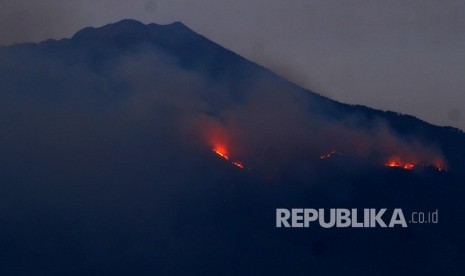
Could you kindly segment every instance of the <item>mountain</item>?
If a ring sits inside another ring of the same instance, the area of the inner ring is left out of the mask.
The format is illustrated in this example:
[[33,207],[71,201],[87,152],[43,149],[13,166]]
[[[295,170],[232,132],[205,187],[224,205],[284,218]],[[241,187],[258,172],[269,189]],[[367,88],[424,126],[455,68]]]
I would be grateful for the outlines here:
[[[0,174],[1,178],[0,209],[0,271],[2,275],[290,275],[391,274],[461,275],[465,268],[462,261],[465,247],[463,216],[465,133],[455,128],[434,126],[409,115],[344,104],[302,88],[194,32],[180,22],[167,25],[145,24],[132,20],[125,20],[98,28],[84,28],[71,38],[0,47]],[[275,228],[275,208],[401,208],[406,212],[439,212],[439,224],[413,224],[406,228],[384,229],[327,229],[316,227],[301,229]]]

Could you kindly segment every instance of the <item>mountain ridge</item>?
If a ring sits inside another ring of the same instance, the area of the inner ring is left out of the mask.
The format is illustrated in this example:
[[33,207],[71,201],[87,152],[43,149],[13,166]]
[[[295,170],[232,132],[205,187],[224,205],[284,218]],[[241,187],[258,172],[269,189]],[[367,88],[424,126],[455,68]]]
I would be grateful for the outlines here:
[[4,51],[38,50],[52,56],[63,52],[62,59],[69,59],[69,51],[77,52],[75,59],[86,57],[90,58],[89,62],[95,65],[97,71],[99,66],[114,55],[118,55],[120,51],[132,51],[145,44],[154,46],[172,56],[176,58],[182,67],[192,71],[205,71],[212,80],[219,83],[225,83],[235,91],[233,95],[237,101],[242,101],[244,97],[242,90],[237,83],[237,79],[246,82],[258,78],[273,79],[276,85],[286,87],[308,97],[308,109],[317,116],[322,116],[338,121],[342,121],[349,117],[358,117],[358,124],[365,128],[376,128],[380,119],[384,120],[388,125],[400,135],[408,139],[418,139],[427,143],[439,144],[441,149],[446,155],[451,156],[454,163],[460,163],[459,167],[465,164],[461,157],[455,157],[455,153],[460,145],[465,143],[465,135],[462,130],[449,126],[437,126],[411,115],[390,111],[381,110],[361,105],[352,105],[340,102],[299,86],[268,69],[247,59],[200,34],[196,33],[180,21],[162,25],[154,23],[144,24],[136,20],[126,19],[99,27],[86,27],[76,32],[72,37],[58,40],[48,40],[38,43],[32,43],[20,44],[4,47]]
[[181,21],[175,21],[171,23],[165,24],[150,23],[146,24],[134,19],[122,19],[122,20],[104,25],[99,27],[85,27],[77,31],[70,38],[52,39],[48,39],[35,43],[31,42],[21,43],[5,46],[0,46],[0,48],[10,48],[40,45],[55,44],[61,42],[68,42],[77,40],[81,41],[90,40],[104,40],[141,31],[143,31],[143,35],[149,35],[148,37],[142,36],[138,38],[153,42],[153,38],[149,34],[150,31],[178,31],[189,32],[196,35],[237,56],[246,61],[266,70],[267,71],[301,90],[308,92],[335,103],[350,107],[364,107],[374,111],[385,113],[391,113],[400,116],[406,116],[411,117],[424,123],[431,126],[452,130],[463,134],[464,131],[456,127],[446,125],[442,126],[433,124],[413,115],[406,113],[402,113],[391,110],[376,109],[365,105],[355,104],[348,104],[320,94],[316,91],[302,87],[292,82],[286,78],[263,66],[245,58],[233,51],[223,46],[196,32],[191,29]]
[[[145,31],[151,31],[144,28],[151,28],[164,29],[170,31],[188,31],[197,35],[211,42],[225,50],[226,50],[245,60],[270,72],[274,75],[284,80],[290,84],[297,87],[301,90],[309,92],[338,104],[353,107],[365,107],[370,109],[373,111],[377,111],[387,113],[393,113],[399,116],[408,116],[418,120],[431,126],[452,130],[463,134],[463,130],[456,127],[446,125],[444,126],[435,125],[415,116],[390,110],[386,110],[378,109],[363,105],[355,104],[348,104],[322,95],[317,92],[310,89],[304,88],[294,83],[282,76],[276,73],[270,69],[245,58],[233,51],[217,43],[202,35],[197,33],[180,21],[176,21],[166,24],[157,24],[155,23],[145,24],[139,21],[132,19],[125,19],[113,23],[107,24],[100,27],[86,27],[76,32],[70,39],[83,39],[105,38],[104,32],[110,29],[124,30],[132,27],[137,30],[145,29]],[[86,38],[85,37],[91,33],[98,35],[97,37],[91,35]],[[59,41],[58,39],[53,41]]]

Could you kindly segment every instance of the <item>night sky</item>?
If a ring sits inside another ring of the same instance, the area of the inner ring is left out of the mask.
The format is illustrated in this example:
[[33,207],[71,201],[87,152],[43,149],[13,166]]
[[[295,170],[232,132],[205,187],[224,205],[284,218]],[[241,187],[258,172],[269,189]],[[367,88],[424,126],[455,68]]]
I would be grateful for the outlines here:
[[465,100],[463,70],[465,63],[463,48],[465,44],[465,3],[461,1],[404,1],[400,0],[386,1],[313,1],[239,0],[235,1],[217,0],[188,1],[172,0],[136,0],[132,1],[84,0],[78,2],[69,0],[17,1],[0,0],[0,44],[7,44],[56,38],[67,37],[86,26],[100,26],[126,18],[132,18],[147,23],[154,22],[162,24],[180,20],[197,32],[309,89],[343,102],[359,104],[411,114],[434,124],[449,125],[465,129]]

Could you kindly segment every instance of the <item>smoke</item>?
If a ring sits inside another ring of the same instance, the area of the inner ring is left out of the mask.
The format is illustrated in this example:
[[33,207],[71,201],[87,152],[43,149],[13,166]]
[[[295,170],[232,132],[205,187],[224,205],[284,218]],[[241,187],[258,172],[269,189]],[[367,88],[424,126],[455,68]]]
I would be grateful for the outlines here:
[[[383,121],[365,128],[364,118],[356,115],[338,121],[324,116],[315,103],[315,98],[279,79],[265,75],[256,77],[251,81],[235,80],[234,88],[226,82],[216,81],[200,70],[192,71],[181,66],[176,58],[152,46],[142,45],[131,51],[124,52],[97,66],[86,58],[72,63],[60,57],[43,55],[40,51],[8,57],[1,69],[4,80],[2,107],[3,118],[15,118],[14,122],[5,120],[4,150],[13,156],[20,151],[41,154],[54,154],[58,156],[79,156],[88,162],[97,155],[89,154],[93,150],[102,151],[106,159],[115,147],[119,159],[123,159],[148,147],[159,160],[176,162],[182,151],[207,152],[217,144],[222,144],[234,160],[239,160],[256,170],[274,174],[299,162],[305,162],[310,166],[318,161],[321,154],[334,150],[382,165],[390,158],[394,157],[416,163],[445,164],[440,151],[432,145],[424,145],[417,141],[407,141],[393,133]],[[117,151],[124,144],[122,153]],[[93,160],[98,163],[105,160]]]
[[368,161],[373,164],[384,165],[386,161],[393,157],[416,164],[428,164],[444,168],[445,160],[439,148],[431,144],[425,144],[417,140],[403,138],[390,129],[386,122],[380,119],[370,127],[366,127],[363,123],[365,119],[356,115],[338,121],[322,116],[317,116],[319,111],[310,109],[313,105],[305,92],[293,90],[283,83],[260,79],[251,86],[245,88],[247,96],[243,103],[229,107],[214,116],[208,116],[204,115],[198,118],[197,126],[203,139],[211,145],[218,143],[226,144],[230,154],[256,168],[261,169],[269,173],[275,173],[290,166],[295,166],[295,162],[309,162],[309,166],[319,161],[318,157],[323,153],[333,150]]
[[[26,269],[24,274],[61,274],[71,266],[80,274],[87,275],[106,270],[111,274],[131,274],[145,266],[151,275],[174,271],[180,274],[192,273],[191,264],[206,262],[217,265],[219,275],[231,260],[243,261],[244,248],[253,253],[244,267],[254,269],[257,260],[281,258],[283,252],[295,252],[288,259],[331,263],[334,258],[357,260],[365,258],[363,253],[386,245],[373,243],[372,237],[355,240],[326,232],[312,235],[311,243],[325,243],[330,250],[343,244],[345,249],[328,255],[308,247],[308,235],[288,239],[275,231],[273,218],[276,205],[289,206],[311,204],[315,206],[369,206],[433,206],[456,216],[459,204],[441,205],[435,203],[451,202],[449,194],[459,203],[463,193],[451,189],[461,189],[462,185],[432,185],[424,192],[413,191],[408,178],[383,179],[377,175],[360,174],[348,179],[342,173],[334,182],[316,181],[320,154],[333,149],[363,157],[383,165],[389,154],[401,154],[402,159],[413,155],[420,159],[440,154],[433,146],[403,139],[382,122],[368,128],[362,115],[338,120],[327,116],[314,97],[269,74],[256,74],[245,80],[227,72],[232,79],[214,78],[202,68],[188,69],[174,56],[148,44],[127,49],[106,49],[106,45],[82,44],[77,47],[68,41],[64,49],[53,43],[38,46],[28,45],[0,51],[0,173],[2,177],[0,219],[3,229],[0,239],[7,245],[0,253],[2,259],[11,264],[0,268],[8,276],[10,267]],[[241,170],[210,152],[217,142],[224,146],[232,160],[242,162],[247,169]],[[310,189],[301,189],[286,176],[297,173],[295,177],[313,180]],[[261,189],[270,183],[263,175],[287,178],[276,189]],[[435,232],[413,240],[417,245],[438,237]],[[399,245],[412,238],[400,239],[397,234],[387,238],[390,244]],[[362,255],[348,254],[355,245],[361,248]],[[459,238],[463,229],[448,227]],[[429,252],[425,250],[409,252],[401,249],[403,255]],[[438,246],[433,252],[442,252],[448,248]],[[326,179],[334,176],[326,170]],[[399,253],[390,249],[389,255]],[[318,268],[325,272],[327,265]]]

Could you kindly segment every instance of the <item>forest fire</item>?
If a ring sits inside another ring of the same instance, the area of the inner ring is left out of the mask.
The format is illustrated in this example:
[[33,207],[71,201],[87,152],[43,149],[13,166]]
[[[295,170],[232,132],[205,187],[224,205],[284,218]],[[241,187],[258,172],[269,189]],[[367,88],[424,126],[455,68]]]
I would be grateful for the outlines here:
[[402,168],[406,170],[411,170],[416,166],[413,163],[407,162],[404,163],[399,161],[389,160],[385,165],[386,167],[397,168]]
[[421,163],[407,162],[403,162],[397,159],[392,159],[385,163],[386,168],[387,167],[394,168],[401,168],[405,170],[412,170],[416,168],[423,168],[423,169],[427,168],[432,169],[439,172],[443,172],[445,169],[443,162],[439,161],[435,162],[435,164],[425,162]]
[[215,153],[219,156],[228,161],[232,163],[231,164],[241,169],[243,169],[245,168],[242,162],[229,160],[231,159],[230,158],[227,150],[226,147],[219,145],[217,145],[212,149],[214,153]]
[[[390,157],[384,164],[385,167],[392,168],[397,168],[405,170],[425,169],[429,169],[434,170],[438,172],[442,172],[445,171],[444,161],[440,158],[434,158],[434,160],[430,160],[426,159],[420,162],[414,161],[413,162],[411,157],[408,161],[403,159],[399,157]],[[345,154],[335,150],[333,150],[320,156],[320,160],[331,159],[335,157],[346,157],[359,158],[359,160],[366,160],[366,158],[359,156],[361,155]]]
[[216,146],[213,148],[213,152],[227,160],[229,160],[229,158],[228,154],[226,150],[223,146]]

